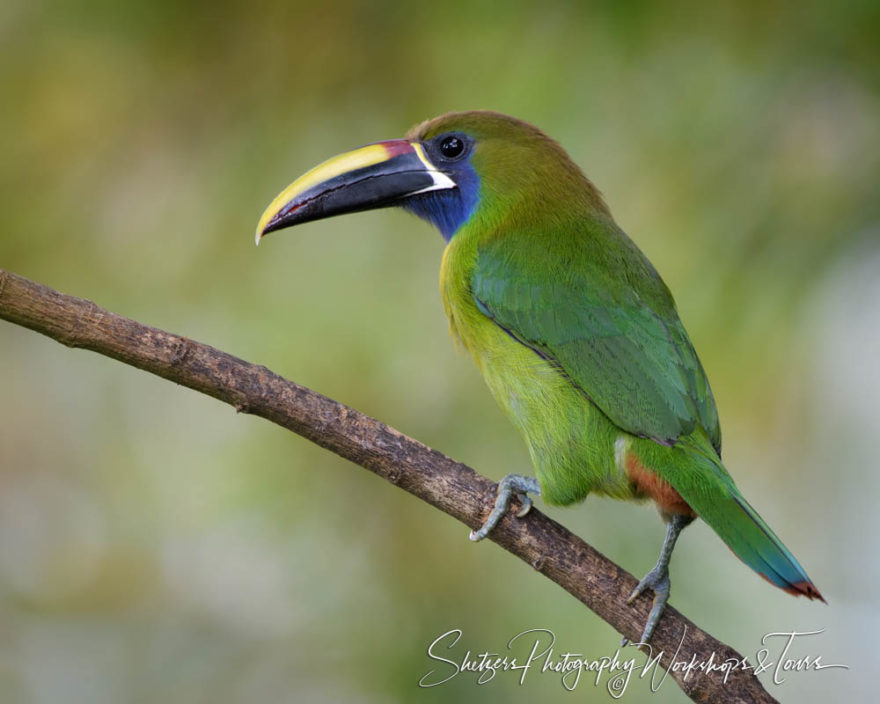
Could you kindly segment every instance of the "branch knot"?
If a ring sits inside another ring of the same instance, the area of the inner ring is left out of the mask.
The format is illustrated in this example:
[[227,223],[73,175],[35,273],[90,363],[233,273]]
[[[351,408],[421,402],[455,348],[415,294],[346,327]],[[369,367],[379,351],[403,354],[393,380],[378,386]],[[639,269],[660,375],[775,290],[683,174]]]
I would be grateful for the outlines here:
[[191,348],[190,340],[184,336],[180,336],[177,340],[176,344],[171,357],[171,366],[177,366],[181,365],[189,353]]

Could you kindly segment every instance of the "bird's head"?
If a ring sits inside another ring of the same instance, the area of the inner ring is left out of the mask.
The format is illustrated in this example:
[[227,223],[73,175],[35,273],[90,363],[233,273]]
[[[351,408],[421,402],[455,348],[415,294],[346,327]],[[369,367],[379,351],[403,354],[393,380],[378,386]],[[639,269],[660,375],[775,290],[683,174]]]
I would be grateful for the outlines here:
[[345,213],[398,205],[433,223],[448,241],[467,223],[476,218],[500,219],[512,213],[519,217],[550,216],[561,204],[582,214],[610,216],[598,192],[558,144],[529,123],[491,111],[452,112],[415,126],[404,139],[374,143],[340,155],[310,170],[283,190],[264,211],[256,230],[256,243],[267,233],[294,225]]

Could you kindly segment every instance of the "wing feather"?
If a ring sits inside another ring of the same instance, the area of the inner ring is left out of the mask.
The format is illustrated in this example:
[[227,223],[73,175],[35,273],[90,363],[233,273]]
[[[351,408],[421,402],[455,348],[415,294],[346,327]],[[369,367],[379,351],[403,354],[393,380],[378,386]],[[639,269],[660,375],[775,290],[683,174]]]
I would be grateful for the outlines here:
[[510,232],[479,247],[472,285],[474,297],[480,310],[511,335],[553,363],[622,430],[672,445],[679,437],[690,434],[698,422],[706,431],[720,453],[720,431],[716,408],[706,376],[677,313],[671,295],[650,263],[622,231],[611,223],[602,223],[603,232],[590,231],[575,237],[552,237],[552,233]]

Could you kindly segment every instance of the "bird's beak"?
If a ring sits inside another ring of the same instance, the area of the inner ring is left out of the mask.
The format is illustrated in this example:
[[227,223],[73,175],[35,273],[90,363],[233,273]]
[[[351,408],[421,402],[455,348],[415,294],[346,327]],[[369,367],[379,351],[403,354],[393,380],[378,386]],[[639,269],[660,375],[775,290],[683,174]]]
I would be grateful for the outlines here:
[[393,140],[368,145],[335,157],[310,170],[283,190],[271,203],[260,218],[256,232],[256,244],[267,233],[301,223],[340,214],[390,206],[410,196],[436,190],[456,188],[455,182],[434,166],[426,156],[421,143],[405,140]]

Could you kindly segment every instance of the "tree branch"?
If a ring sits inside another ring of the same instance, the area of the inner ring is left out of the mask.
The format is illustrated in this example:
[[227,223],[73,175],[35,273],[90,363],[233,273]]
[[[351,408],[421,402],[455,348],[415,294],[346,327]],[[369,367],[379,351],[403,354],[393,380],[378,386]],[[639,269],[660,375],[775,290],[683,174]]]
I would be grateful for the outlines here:
[[[353,409],[278,376],[263,366],[254,365],[211,347],[116,315],[88,301],[67,295],[0,269],[0,318],[44,334],[68,346],[92,350],[206,394],[234,406],[237,411],[263,417],[367,469],[473,528],[479,527],[493,505],[496,485],[466,466]],[[533,509],[525,519],[517,519],[509,512],[490,535],[490,539],[569,592],[630,640],[637,641],[650,608],[651,595],[643,595],[631,606],[624,602],[638,581],[565,528]],[[711,656],[715,665],[745,661],[740,654],[703,631],[673,608],[668,606],[651,643],[655,654],[662,650],[661,664],[668,669],[674,662],[706,662]],[[669,673],[692,700],[702,702],[775,702],[750,670],[739,667],[730,672],[709,672],[674,669]]]

